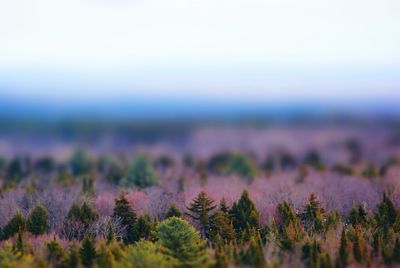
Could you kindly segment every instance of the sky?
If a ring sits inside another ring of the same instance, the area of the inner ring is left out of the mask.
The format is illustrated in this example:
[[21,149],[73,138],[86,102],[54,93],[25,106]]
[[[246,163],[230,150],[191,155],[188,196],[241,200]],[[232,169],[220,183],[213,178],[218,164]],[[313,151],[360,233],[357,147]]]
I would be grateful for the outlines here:
[[0,0],[0,96],[6,97],[60,101],[105,100],[142,98],[173,99],[204,99],[258,102],[317,101],[337,102],[362,100],[375,102],[400,100],[400,0],[152,0]]

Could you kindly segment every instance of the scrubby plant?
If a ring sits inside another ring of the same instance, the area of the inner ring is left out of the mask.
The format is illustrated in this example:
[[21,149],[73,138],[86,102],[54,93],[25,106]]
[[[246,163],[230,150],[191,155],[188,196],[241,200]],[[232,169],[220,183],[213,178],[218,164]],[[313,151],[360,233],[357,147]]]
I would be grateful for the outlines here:
[[93,240],[90,236],[87,236],[82,242],[82,244],[79,250],[79,251],[81,262],[85,267],[93,267],[97,254],[94,241]]
[[176,206],[175,204],[172,204],[168,209],[166,213],[165,214],[165,219],[172,217],[181,217],[182,213],[181,212]]

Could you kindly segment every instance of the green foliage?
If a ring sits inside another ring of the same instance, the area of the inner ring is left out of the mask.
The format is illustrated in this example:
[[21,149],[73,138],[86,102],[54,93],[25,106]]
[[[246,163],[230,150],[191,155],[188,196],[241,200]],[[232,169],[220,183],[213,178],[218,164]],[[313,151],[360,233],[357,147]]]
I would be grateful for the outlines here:
[[320,203],[317,199],[316,194],[312,193],[309,198],[308,201],[303,208],[303,211],[301,215],[302,220],[305,227],[307,231],[312,233],[321,231],[324,227],[325,217],[325,213]]
[[249,266],[259,268],[265,267],[265,259],[263,250],[263,246],[260,238],[259,235],[255,235],[251,237],[247,250],[242,251],[240,255],[242,264],[249,265]]
[[144,188],[156,185],[158,184],[159,180],[158,176],[155,171],[150,160],[145,156],[141,155],[134,158],[129,167],[126,174],[122,179],[120,183],[123,186],[127,187],[132,186],[136,186],[140,188]]
[[165,215],[165,219],[172,217],[181,217],[182,213],[181,212],[175,205],[176,204],[172,204],[167,211]]
[[26,222],[22,215],[18,212],[9,220],[9,221],[4,227],[2,230],[1,235],[2,240],[5,240],[13,236],[20,231],[24,231],[26,228]]
[[163,253],[163,248],[151,242],[143,240],[139,240],[134,246],[130,247],[126,253],[123,257],[119,267],[129,268],[127,267],[144,268],[154,267],[161,268],[168,268],[177,267],[178,261],[172,257]]
[[66,255],[63,248],[58,241],[57,241],[55,236],[54,235],[53,239],[46,244],[46,260],[55,267],[60,267],[61,265],[65,260]]
[[144,214],[137,218],[135,229],[136,236],[135,240],[144,239],[149,239],[152,231],[153,227],[150,217],[148,214]]
[[366,255],[367,253],[366,244],[361,232],[360,227],[358,224],[355,228],[355,230],[353,240],[353,254],[354,258],[357,262],[362,263],[364,260],[365,262]]
[[375,218],[378,226],[386,236],[387,232],[388,232],[390,227],[392,227],[396,220],[397,216],[397,212],[395,207],[392,201],[388,198],[386,194],[384,194],[383,197],[382,201],[379,203],[375,214]]
[[338,256],[336,262],[336,267],[340,268],[344,268],[348,266],[349,260],[349,252],[347,239],[345,229],[343,229],[342,232],[340,242],[340,246],[338,252]]
[[232,242],[236,238],[236,234],[234,229],[227,214],[221,211],[217,211],[212,217],[210,221],[208,235],[208,236],[215,244],[220,238],[223,242],[227,243]]
[[199,194],[192,202],[187,209],[191,212],[187,214],[190,217],[198,223],[200,227],[202,236],[205,237],[207,236],[207,232],[209,228],[210,219],[212,211],[216,208],[216,205],[214,205],[214,201],[210,198],[204,192],[200,192]]
[[368,218],[368,214],[364,207],[365,206],[360,205],[357,207],[353,207],[350,211],[348,218],[348,223],[350,223],[354,228],[356,225],[360,225],[365,227],[367,226],[369,221]]
[[28,268],[33,267],[34,261],[33,257],[30,255],[23,255],[20,253],[14,251],[12,246],[11,244],[6,242],[6,243],[1,246],[0,249],[0,267],[5,268],[16,268],[14,267],[23,268]]
[[94,185],[94,177],[89,175],[84,175],[82,179],[82,193],[88,195],[93,195],[95,194]]
[[82,242],[82,244],[79,250],[79,252],[82,264],[86,267],[92,267],[94,263],[97,256],[95,245],[93,239],[89,236],[87,236]]
[[257,209],[254,204],[250,199],[247,191],[244,190],[239,201],[234,203],[230,211],[230,214],[233,226],[237,234],[240,235],[244,230],[249,229],[259,229],[259,214]]
[[71,170],[74,175],[80,175],[85,174],[90,172],[92,165],[91,161],[89,157],[86,152],[81,148],[77,148],[73,153],[70,158],[69,163]]
[[320,263],[321,246],[319,241],[315,240],[311,241],[308,241],[303,245],[302,250],[302,259],[306,265],[306,266],[311,268],[315,268],[319,267]]
[[79,247],[74,243],[73,243],[69,246],[66,258],[64,258],[63,267],[70,268],[79,267],[80,262]]
[[229,257],[226,253],[223,247],[219,247],[215,249],[214,254],[215,264],[211,267],[216,268],[228,268],[230,260],[229,261]]
[[120,219],[122,224],[126,229],[126,233],[123,238],[124,242],[127,244],[131,244],[136,241],[137,241],[136,229],[136,225],[137,217],[135,212],[123,194],[120,195],[120,196],[115,199],[115,205],[112,217]]
[[41,205],[37,205],[35,208],[33,208],[29,215],[27,219],[27,230],[31,233],[35,235],[39,235],[43,234],[47,231],[48,227],[48,215],[47,211],[45,207]]
[[123,163],[117,158],[112,156],[105,155],[107,156],[101,156],[98,162],[98,171],[103,174],[104,174],[106,180],[109,182],[117,185],[123,177],[124,173],[124,167]]
[[101,243],[99,247],[99,249],[96,256],[96,261],[97,267],[103,267],[112,268],[116,266],[115,259],[113,254],[111,250],[105,243]]
[[238,175],[243,178],[247,179],[249,182],[253,181],[257,174],[257,167],[253,160],[247,156],[243,154],[235,154],[230,157],[230,158],[228,163],[225,169],[225,173],[229,175],[234,174]]
[[171,256],[179,261],[179,267],[206,267],[208,261],[208,257],[205,246],[205,241],[201,239],[199,233],[187,222],[180,218],[172,217],[158,224],[156,231],[156,235],[159,240],[157,241],[163,249],[162,252],[168,256]]
[[90,204],[85,201],[80,206],[76,203],[73,203],[67,215],[66,219],[78,221],[84,224],[89,224],[97,220],[99,217],[98,213],[95,210]]
[[305,235],[305,233],[293,207],[285,201],[283,203],[279,203],[277,207],[277,214],[281,222],[278,224],[279,242],[281,248],[287,250],[292,250],[295,243],[301,241]]

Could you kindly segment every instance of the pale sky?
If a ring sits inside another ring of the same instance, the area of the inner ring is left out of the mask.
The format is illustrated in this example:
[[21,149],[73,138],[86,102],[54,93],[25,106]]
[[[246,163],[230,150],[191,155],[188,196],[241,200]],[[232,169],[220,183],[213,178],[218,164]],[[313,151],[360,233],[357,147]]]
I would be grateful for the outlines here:
[[6,95],[73,99],[78,98],[98,98],[148,96],[175,96],[183,98],[197,96],[206,98],[264,100],[355,98],[386,99],[400,98],[400,1],[394,0],[181,0],[0,0],[0,92]]

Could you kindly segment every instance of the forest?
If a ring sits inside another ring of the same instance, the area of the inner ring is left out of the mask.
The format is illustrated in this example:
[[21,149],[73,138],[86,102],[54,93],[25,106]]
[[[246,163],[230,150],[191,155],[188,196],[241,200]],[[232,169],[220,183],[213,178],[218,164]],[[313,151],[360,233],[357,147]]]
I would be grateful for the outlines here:
[[38,134],[32,128],[19,133],[11,128],[1,132],[0,156],[0,267],[262,267],[379,267],[400,265],[400,131],[398,124],[373,122],[358,124],[332,123],[326,124],[320,123],[295,124],[201,125],[177,128],[185,131],[159,131],[163,127],[140,129],[136,126],[122,134],[119,128],[95,130],[61,136],[57,131],[44,130]]

